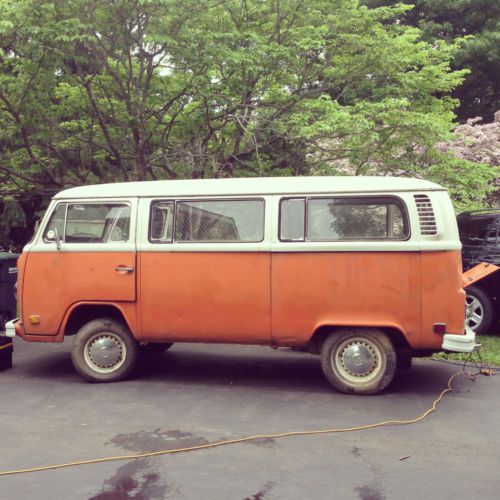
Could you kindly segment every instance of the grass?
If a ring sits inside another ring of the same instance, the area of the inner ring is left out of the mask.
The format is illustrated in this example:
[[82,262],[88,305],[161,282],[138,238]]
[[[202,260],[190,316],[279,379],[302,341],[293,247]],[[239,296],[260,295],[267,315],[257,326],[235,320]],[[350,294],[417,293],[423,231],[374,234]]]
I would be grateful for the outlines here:
[[[496,366],[500,366],[500,335],[495,335],[493,336],[477,336],[476,341],[482,345],[480,351],[481,357],[484,363],[488,363]],[[448,353],[439,353],[434,355],[434,358],[442,359],[459,360],[463,361],[468,359],[470,355],[456,353],[452,354]]]

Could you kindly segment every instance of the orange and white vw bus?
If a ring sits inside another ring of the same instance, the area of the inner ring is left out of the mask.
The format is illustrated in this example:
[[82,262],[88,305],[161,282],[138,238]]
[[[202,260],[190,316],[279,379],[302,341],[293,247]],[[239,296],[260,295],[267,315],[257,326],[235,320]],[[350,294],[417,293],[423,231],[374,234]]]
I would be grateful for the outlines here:
[[88,186],[65,190],[54,197],[34,239],[25,248],[18,262],[20,318],[7,323],[7,334],[36,342],[61,342],[65,336],[75,336],[71,355],[76,370],[90,381],[118,381],[130,373],[141,350],[164,350],[177,342],[257,344],[274,347],[299,346],[319,355],[326,379],[338,390],[350,393],[369,394],[381,391],[392,381],[397,367],[411,364],[411,358],[442,350],[470,352],[475,348],[474,332],[464,328],[464,293],[459,239],[453,206],[445,189],[431,182],[406,178],[346,177],[297,177],[279,178],[159,181]]

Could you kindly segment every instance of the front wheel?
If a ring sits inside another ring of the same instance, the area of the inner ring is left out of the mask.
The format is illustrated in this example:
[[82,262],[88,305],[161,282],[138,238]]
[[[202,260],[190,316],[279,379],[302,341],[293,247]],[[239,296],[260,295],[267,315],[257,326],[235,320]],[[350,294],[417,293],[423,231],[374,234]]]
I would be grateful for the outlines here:
[[79,330],[73,343],[71,355],[73,364],[77,372],[91,382],[112,382],[121,380],[127,376],[133,368],[137,358],[138,344],[126,327],[122,324],[112,319],[102,318],[88,322]]
[[355,394],[375,394],[380,392],[388,386],[394,377],[397,363],[396,353],[392,343],[388,336],[381,331],[375,330],[350,329],[339,331],[330,335],[324,343],[321,352],[321,363],[324,374],[331,385],[341,392]]

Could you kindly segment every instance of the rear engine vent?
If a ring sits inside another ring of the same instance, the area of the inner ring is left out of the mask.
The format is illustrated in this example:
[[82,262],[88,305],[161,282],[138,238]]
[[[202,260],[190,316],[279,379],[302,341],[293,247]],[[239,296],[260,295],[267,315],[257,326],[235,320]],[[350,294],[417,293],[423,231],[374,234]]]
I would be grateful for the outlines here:
[[423,194],[416,194],[414,196],[418,212],[420,225],[420,231],[422,235],[437,235],[437,227],[434,213],[431,202],[428,196]]

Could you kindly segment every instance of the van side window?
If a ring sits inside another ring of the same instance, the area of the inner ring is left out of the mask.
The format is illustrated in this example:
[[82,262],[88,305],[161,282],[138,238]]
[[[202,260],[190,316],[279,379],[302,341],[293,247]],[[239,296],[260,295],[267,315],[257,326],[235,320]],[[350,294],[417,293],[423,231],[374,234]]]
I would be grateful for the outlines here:
[[93,204],[73,203],[68,205],[64,238],[65,243],[90,243],[123,242],[128,241],[129,237],[130,219],[130,207],[125,204],[105,203]]
[[173,218],[174,206],[173,202],[153,202],[151,208],[149,241],[157,243],[163,243],[172,242],[173,226]]
[[[281,209],[280,240],[285,241],[328,241],[394,239],[398,240],[405,239],[409,236],[409,228],[407,216],[403,203],[398,199],[391,197],[344,197],[340,198],[308,198],[305,204],[302,198],[282,200]],[[303,218],[306,217],[306,229],[300,230],[303,225]],[[295,217],[295,223],[289,221]],[[291,205],[294,200],[296,205]]]
[[244,200],[179,201],[176,205],[175,226],[175,240],[179,242],[259,242],[263,240],[264,230],[264,200]]
[[280,224],[280,239],[288,241],[304,241],[305,237],[305,198],[292,198],[290,199],[285,199],[281,201]]

